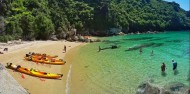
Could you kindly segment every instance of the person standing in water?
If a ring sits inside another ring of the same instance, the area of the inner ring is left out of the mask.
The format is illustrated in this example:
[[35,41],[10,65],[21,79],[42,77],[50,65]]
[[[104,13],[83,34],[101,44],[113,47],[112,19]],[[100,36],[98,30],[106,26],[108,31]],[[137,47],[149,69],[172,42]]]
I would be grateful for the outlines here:
[[162,63],[161,67],[161,71],[164,72],[165,72],[166,67],[165,63]]
[[142,46],[139,51],[141,55],[142,51]]
[[155,55],[154,54],[153,51],[152,49],[151,56]]
[[98,51],[99,53],[101,50],[100,45]]
[[172,59],[173,66],[173,70],[176,70],[177,68],[177,62],[173,60]]

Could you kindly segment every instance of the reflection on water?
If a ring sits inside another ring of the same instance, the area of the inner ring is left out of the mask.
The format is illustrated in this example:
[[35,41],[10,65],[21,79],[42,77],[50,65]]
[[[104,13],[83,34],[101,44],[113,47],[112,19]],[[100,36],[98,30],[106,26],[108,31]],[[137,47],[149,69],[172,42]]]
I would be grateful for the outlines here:
[[164,77],[168,76],[167,75],[167,73],[165,72],[161,72],[161,75]]
[[189,55],[190,53],[190,49],[185,49],[187,50],[183,50],[183,55]]
[[124,43],[125,42],[117,41],[105,40],[101,42],[104,42],[102,43],[109,44],[115,44],[116,45]]
[[136,45],[138,46],[131,47],[124,51],[130,51],[137,50],[141,48],[152,47],[159,47],[165,44],[163,43],[143,43],[145,44]]
[[164,43],[156,43],[151,47],[159,47],[164,45]]
[[167,42],[172,42],[176,43],[183,42],[183,40],[170,40],[168,41],[164,41]]
[[157,41],[163,40],[168,38],[169,37],[165,37],[161,38],[157,38],[148,40],[149,41],[156,41],[159,40]]
[[190,69],[187,77],[187,81],[190,81]]
[[135,38],[123,39],[124,40],[135,41],[142,40],[146,40],[154,38],[152,37],[143,37],[141,38]]
[[178,70],[174,70],[174,75],[178,75],[179,73],[179,71]]

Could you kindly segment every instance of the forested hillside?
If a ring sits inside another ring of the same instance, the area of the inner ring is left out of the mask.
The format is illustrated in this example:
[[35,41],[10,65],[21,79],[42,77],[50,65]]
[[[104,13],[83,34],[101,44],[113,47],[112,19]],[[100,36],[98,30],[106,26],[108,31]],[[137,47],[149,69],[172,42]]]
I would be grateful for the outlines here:
[[186,11],[180,8],[179,4],[172,2],[168,2],[160,0],[0,0],[0,35],[1,33],[0,39],[8,40],[13,39],[18,39],[20,38],[29,40],[34,39],[49,39],[53,35],[57,35],[58,38],[66,38],[66,37],[72,29],[76,29],[78,34],[90,34],[94,35],[105,36],[110,29],[115,28],[125,33],[136,32],[156,31],[171,30],[190,30],[190,11]]

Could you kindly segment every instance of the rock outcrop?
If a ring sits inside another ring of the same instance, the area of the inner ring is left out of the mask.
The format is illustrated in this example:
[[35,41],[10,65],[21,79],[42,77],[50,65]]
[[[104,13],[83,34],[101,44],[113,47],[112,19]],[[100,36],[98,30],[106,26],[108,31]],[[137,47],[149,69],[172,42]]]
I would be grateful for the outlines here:
[[154,85],[148,82],[144,82],[146,83],[142,83],[141,86],[140,84],[137,90],[137,93],[135,94],[190,94],[190,87],[184,85],[184,84],[176,82],[177,83],[169,83],[167,86],[161,87],[154,86]]
[[52,35],[50,39],[50,40],[57,41],[58,40],[56,35]]
[[30,94],[21,86],[20,86],[18,82],[6,71],[2,64],[0,64],[0,94]]

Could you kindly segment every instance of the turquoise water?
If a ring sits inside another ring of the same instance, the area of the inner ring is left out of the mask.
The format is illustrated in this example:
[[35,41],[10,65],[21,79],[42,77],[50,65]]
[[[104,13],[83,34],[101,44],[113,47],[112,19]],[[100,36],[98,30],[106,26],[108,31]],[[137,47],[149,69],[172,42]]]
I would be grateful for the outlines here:
[[[81,47],[74,60],[73,64],[72,77],[81,85],[72,84],[71,90],[73,91],[77,89],[78,94],[135,94],[137,88],[142,82],[150,80],[154,84],[158,86],[164,86],[170,83],[175,82],[180,82],[184,84],[189,86],[188,76],[190,64],[189,63],[189,57],[190,53],[189,46],[189,37],[190,32],[167,32],[155,34],[145,34],[133,35],[117,36],[102,38],[103,42],[89,44]],[[99,52],[97,51],[99,46],[102,48],[110,47],[110,45],[113,45],[116,44],[120,47],[116,49],[105,49]],[[173,72],[171,60],[173,59],[178,62],[177,72]],[[127,49],[134,47],[139,47],[139,45],[145,45],[142,49],[143,52],[140,55],[139,48],[129,51]],[[161,72],[161,64],[164,62],[167,68],[164,76]],[[153,50],[154,54],[155,55],[151,56],[151,52]]]

